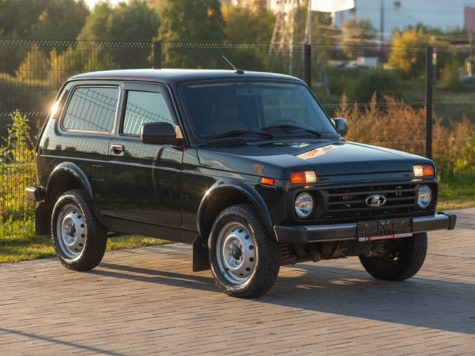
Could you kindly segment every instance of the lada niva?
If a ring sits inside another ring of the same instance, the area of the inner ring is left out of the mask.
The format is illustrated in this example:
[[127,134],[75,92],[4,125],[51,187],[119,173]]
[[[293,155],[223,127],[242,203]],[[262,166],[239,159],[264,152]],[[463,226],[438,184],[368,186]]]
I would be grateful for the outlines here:
[[368,273],[378,279],[399,281],[412,277],[422,267],[427,251],[427,230],[454,229],[456,218],[453,214],[436,213],[438,187],[434,163],[428,159],[408,153],[344,141],[348,123],[342,118],[330,119],[307,86],[299,79],[284,75],[243,71],[150,69],[106,71],[72,76],[61,89],[37,143],[38,186],[27,188],[29,197],[39,202],[36,213],[37,233],[51,233],[56,252],[63,265],[74,270],[90,270],[99,264],[105,252],[107,239],[112,233],[137,234],[193,244],[193,267],[195,271],[210,268],[217,284],[222,291],[234,297],[257,297],[267,292],[275,282],[281,265],[351,256],[357,256]]

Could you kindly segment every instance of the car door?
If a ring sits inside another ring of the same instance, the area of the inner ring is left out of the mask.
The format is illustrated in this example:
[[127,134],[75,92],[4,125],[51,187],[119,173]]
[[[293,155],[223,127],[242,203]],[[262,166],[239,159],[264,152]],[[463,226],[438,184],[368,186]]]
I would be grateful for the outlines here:
[[95,202],[100,205],[103,199],[104,181],[104,166],[107,165],[110,141],[112,136],[119,96],[119,86],[111,82],[97,83],[71,83],[65,88],[66,103],[61,119],[56,121],[55,135],[45,135],[40,144],[41,156],[49,156],[53,166],[61,163],[74,164],[88,182],[93,193]]
[[102,210],[103,215],[110,221],[111,229],[115,226],[119,231],[149,234],[146,225],[175,229],[182,224],[181,209],[181,176],[183,157],[183,150],[167,145],[154,145],[142,143],[140,139],[140,129],[143,124],[153,122],[166,122],[177,126],[178,122],[167,87],[161,85],[143,84],[129,84],[124,85],[121,116],[110,144],[110,159],[106,176],[107,196],[107,205]]

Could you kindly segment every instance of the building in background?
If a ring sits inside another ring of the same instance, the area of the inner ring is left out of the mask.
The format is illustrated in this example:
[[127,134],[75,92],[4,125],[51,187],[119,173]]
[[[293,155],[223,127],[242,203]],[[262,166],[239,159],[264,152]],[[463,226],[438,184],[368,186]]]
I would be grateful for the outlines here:
[[357,21],[361,18],[368,19],[371,23],[379,32],[383,33],[383,40],[391,40],[393,31],[397,29],[401,31],[408,26],[415,26],[419,24],[433,28],[438,28],[445,32],[453,30],[470,29],[472,32],[475,28],[475,9],[466,10],[470,8],[475,8],[475,0],[376,0],[355,0],[355,8],[351,10],[339,12],[335,17],[335,26],[340,27],[343,22],[353,19]]
[[464,12],[464,28],[469,34],[474,33],[475,33],[475,7],[465,7]]

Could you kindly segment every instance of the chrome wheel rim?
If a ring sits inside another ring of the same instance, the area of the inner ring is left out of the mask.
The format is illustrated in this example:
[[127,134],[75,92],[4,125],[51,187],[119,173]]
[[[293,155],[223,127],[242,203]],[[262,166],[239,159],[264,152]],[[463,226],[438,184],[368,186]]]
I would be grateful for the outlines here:
[[58,216],[56,229],[58,246],[61,253],[65,258],[73,259],[79,256],[82,252],[84,248],[86,237],[86,229],[83,215],[78,207],[72,204],[68,204],[61,208]]
[[229,222],[222,227],[217,238],[216,255],[218,267],[223,277],[229,282],[233,284],[241,284],[250,279],[257,263],[257,253],[255,244],[248,229],[242,224],[238,222]]

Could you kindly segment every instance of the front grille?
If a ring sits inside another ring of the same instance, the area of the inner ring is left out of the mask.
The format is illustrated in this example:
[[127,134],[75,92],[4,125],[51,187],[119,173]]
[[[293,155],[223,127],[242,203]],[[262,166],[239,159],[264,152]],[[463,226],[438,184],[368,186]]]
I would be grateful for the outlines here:
[[[417,197],[417,184],[381,184],[379,185],[371,185],[331,188],[319,191],[323,199],[323,208],[319,217],[317,217],[319,221],[336,222],[348,220],[359,220],[380,218],[397,217],[410,215],[418,210],[416,201]],[[383,196],[386,200],[383,206],[377,207],[369,207],[366,202],[368,198],[375,195]]]

